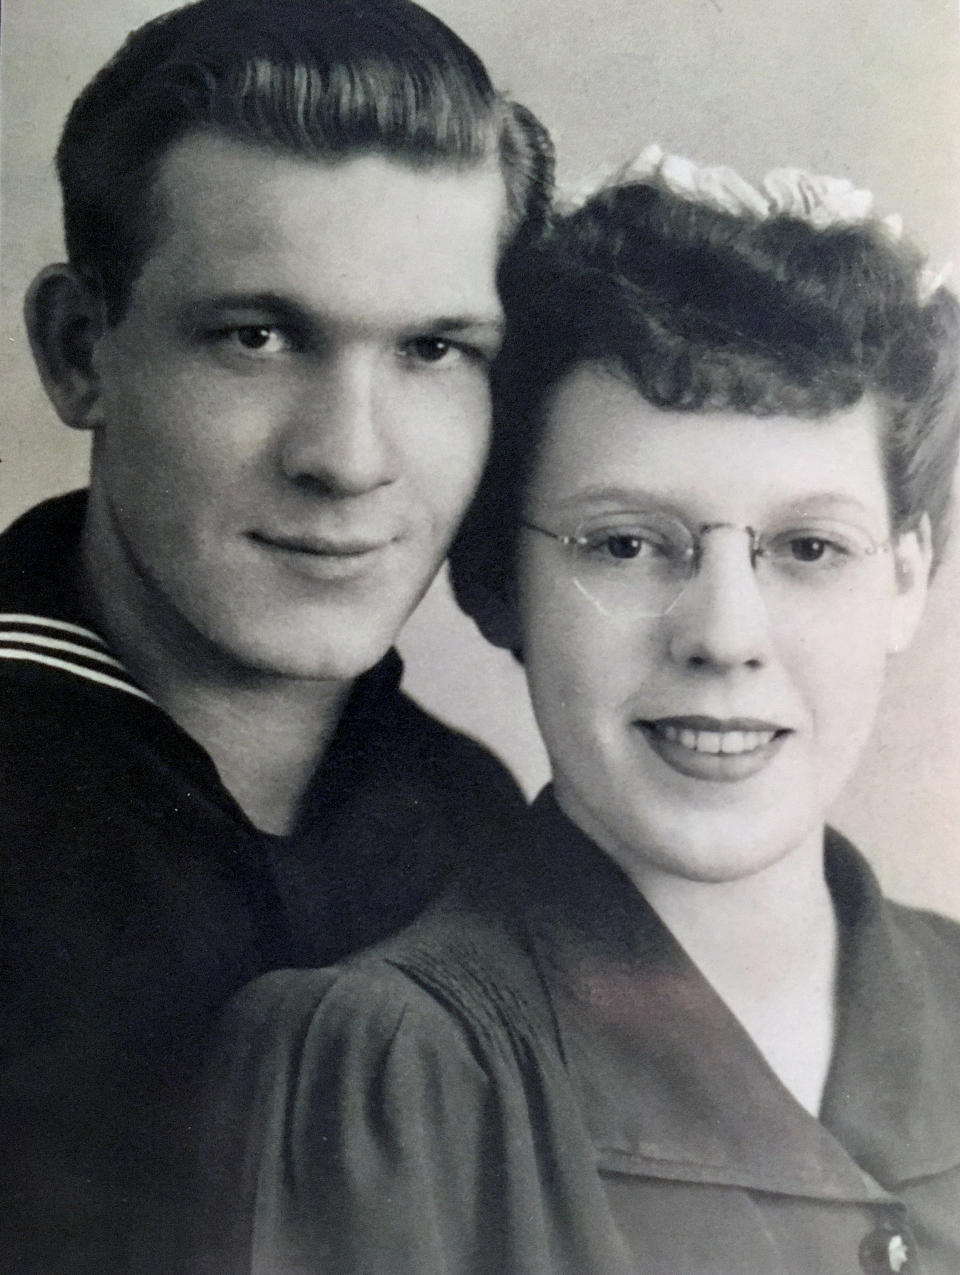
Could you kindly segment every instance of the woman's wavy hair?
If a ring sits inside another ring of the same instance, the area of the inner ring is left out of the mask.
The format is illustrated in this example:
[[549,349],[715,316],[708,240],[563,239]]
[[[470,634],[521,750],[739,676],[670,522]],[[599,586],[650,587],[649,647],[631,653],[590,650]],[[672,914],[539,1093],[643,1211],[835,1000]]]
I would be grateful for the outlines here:
[[946,542],[960,422],[960,306],[942,286],[926,296],[921,255],[874,220],[819,229],[797,217],[728,213],[678,196],[654,181],[617,184],[600,190],[577,211],[558,217],[543,243],[513,257],[502,283],[508,318],[507,341],[495,375],[496,431],[487,471],[450,555],[456,600],[488,633],[510,592],[516,532],[549,392],[583,361],[598,361],[629,380],[653,406],[684,412],[735,411],[757,416],[787,415],[816,418],[849,408],[869,394],[882,412],[887,489],[893,529],[902,532],[929,515],[936,563]]
[[102,292],[111,324],[122,318],[133,284],[153,243],[160,213],[154,194],[158,167],[169,147],[189,133],[207,129],[310,158],[333,160],[361,153],[383,153],[424,169],[442,164],[470,168],[491,159],[499,161],[507,189],[509,210],[503,245],[540,232],[549,206],[553,168],[549,136],[531,113],[495,92],[480,59],[441,21],[409,0],[198,0],[139,27],[79,96],[68,116],[56,158],[63,195],[66,244],[71,262]]

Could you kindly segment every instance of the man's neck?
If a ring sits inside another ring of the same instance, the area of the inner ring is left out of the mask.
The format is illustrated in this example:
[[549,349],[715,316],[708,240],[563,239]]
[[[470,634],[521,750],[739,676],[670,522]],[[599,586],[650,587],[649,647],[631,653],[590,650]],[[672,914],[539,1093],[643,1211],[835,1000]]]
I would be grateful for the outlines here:
[[253,824],[264,832],[286,834],[293,828],[309,782],[335,734],[351,684],[328,682],[273,684],[230,684],[167,677],[157,701],[181,727],[206,749],[217,767],[220,779]]

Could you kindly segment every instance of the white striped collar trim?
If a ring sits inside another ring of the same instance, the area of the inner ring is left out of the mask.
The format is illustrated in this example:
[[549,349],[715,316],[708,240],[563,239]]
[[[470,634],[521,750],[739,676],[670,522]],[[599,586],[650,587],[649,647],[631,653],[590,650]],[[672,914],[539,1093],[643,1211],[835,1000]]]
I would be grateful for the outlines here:
[[37,664],[71,674],[92,682],[125,692],[150,703],[154,702],[133,680],[119,661],[111,655],[104,640],[93,631],[70,622],[22,613],[0,613],[0,659],[11,660]]

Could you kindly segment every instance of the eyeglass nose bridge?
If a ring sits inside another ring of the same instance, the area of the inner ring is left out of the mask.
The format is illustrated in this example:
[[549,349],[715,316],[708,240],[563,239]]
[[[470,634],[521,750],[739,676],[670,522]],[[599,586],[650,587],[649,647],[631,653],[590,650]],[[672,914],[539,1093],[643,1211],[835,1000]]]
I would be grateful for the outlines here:
[[690,533],[691,543],[686,553],[687,573],[674,597],[666,608],[660,614],[664,616],[671,612],[680,599],[693,578],[699,572],[703,554],[703,542],[706,535],[718,530],[744,531],[749,539],[750,564],[752,569],[756,568],[757,561],[763,552],[760,535],[752,526],[720,521],[701,524],[695,531]]
[[749,539],[751,567],[755,569],[758,557],[762,554],[762,547],[759,533],[751,526],[724,522],[702,523],[692,538],[693,542],[690,561],[693,573],[699,569],[702,560],[704,536],[718,530],[745,531]]

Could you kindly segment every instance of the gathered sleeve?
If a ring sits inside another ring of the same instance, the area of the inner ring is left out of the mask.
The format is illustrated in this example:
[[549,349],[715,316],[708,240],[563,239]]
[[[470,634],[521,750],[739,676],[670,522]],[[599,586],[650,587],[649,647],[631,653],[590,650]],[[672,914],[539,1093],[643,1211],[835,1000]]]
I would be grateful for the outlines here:
[[198,1225],[187,1267],[192,1275],[555,1275],[624,1275],[633,1268],[613,1221],[596,1171],[596,1153],[568,1087],[562,1060],[530,975],[518,966],[515,977],[492,977],[489,962],[452,960],[449,949],[407,968],[381,958],[362,959],[335,970],[277,972],[256,980],[229,1005],[214,1039],[202,1097]]
[[372,969],[275,973],[257,980],[233,1001],[219,1025],[206,1078],[203,1099],[199,1233],[193,1240],[195,1269],[219,1275],[242,1271],[255,1275],[455,1275],[496,1269],[505,1238],[488,1230],[489,1219],[503,1217],[504,1139],[511,1123],[520,1132],[524,1115],[517,1109],[504,1125],[509,1096],[492,1094],[491,1078],[462,1025],[436,1001],[387,964]]

